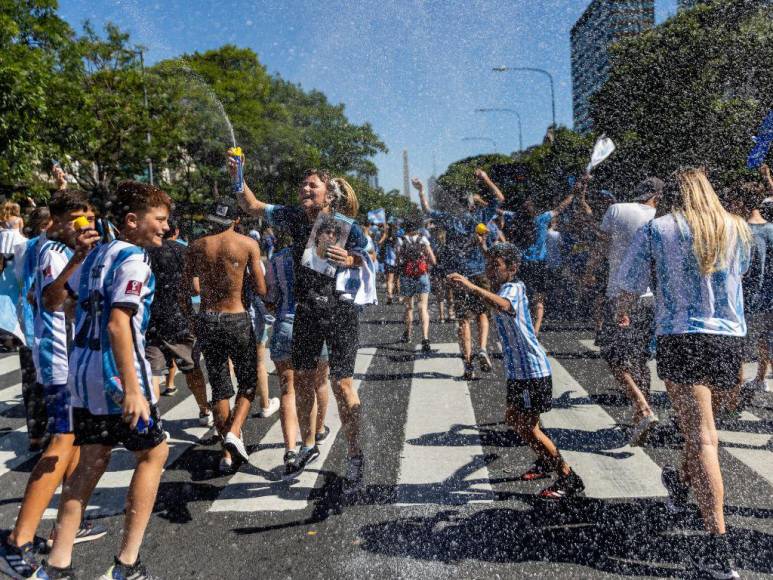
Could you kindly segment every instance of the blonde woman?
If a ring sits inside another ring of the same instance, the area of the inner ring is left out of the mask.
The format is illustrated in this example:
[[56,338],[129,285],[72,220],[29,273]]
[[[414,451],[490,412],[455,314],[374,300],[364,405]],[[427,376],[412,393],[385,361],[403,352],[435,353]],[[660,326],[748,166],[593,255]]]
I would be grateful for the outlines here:
[[690,488],[694,491],[708,537],[702,538],[692,554],[693,564],[701,574],[714,578],[739,578],[731,565],[723,511],[724,491],[719,462],[718,440],[711,400],[733,389],[739,380],[746,331],[741,280],[748,267],[752,235],[743,219],[728,212],[723,208],[703,169],[690,169],[677,171],[666,184],[661,210],[667,212],[645,225],[636,233],[616,280],[624,294],[619,298],[618,322],[625,327],[635,300],[649,287],[654,288],[656,304],[657,370],[672,401],[685,442],[681,469],[665,466],[661,477],[670,497],[670,510],[685,511]]
[[[354,192],[344,179],[333,177],[325,171],[310,168],[305,174],[299,188],[297,206],[272,205],[258,200],[245,183],[238,202],[248,214],[265,219],[271,226],[286,231],[292,240],[295,310],[291,349],[291,361],[294,372],[297,408],[303,445],[293,465],[285,470],[285,477],[294,478],[321,455],[314,437],[315,422],[314,395],[319,363],[324,345],[328,349],[331,384],[348,442],[348,462],[345,477],[346,489],[356,491],[362,484],[363,458],[359,435],[360,415],[360,401],[353,384],[354,367],[359,343],[359,306],[363,303],[346,297],[352,293],[339,291],[338,281],[346,278],[349,270],[360,269],[365,259],[367,242],[359,225],[353,220],[344,246],[332,245],[327,250],[327,260],[337,265],[336,277],[326,276],[302,265],[302,257],[314,224],[320,214],[350,211],[359,207]],[[231,175],[235,175],[235,164],[230,161]],[[349,219],[340,214],[336,219]]]
[[7,201],[2,206],[0,209],[0,228],[5,229],[15,229],[22,233],[24,222],[21,216],[21,208],[18,203]]

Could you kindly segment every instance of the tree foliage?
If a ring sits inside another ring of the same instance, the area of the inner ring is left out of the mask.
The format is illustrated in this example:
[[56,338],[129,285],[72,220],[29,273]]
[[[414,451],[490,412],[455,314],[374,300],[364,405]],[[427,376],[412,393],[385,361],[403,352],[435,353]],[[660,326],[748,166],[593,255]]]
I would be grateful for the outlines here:
[[678,15],[646,33],[624,40],[614,46],[611,72],[606,83],[592,101],[594,123],[597,129],[610,135],[620,147],[615,159],[604,169],[606,177],[620,184],[634,183],[646,175],[665,176],[680,166],[706,164],[719,180],[728,180],[741,173],[756,128],[770,107],[773,91],[773,8],[770,3],[757,0],[713,0]]

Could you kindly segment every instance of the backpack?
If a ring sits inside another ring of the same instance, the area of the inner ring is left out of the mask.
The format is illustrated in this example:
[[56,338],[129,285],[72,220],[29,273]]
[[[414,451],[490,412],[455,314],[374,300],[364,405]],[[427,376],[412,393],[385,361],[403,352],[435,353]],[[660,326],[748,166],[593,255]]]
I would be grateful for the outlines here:
[[408,277],[415,278],[420,277],[428,272],[428,265],[426,256],[424,252],[424,246],[421,241],[423,237],[417,236],[414,240],[410,240],[408,236],[402,238],[401,258],[402,266],[402,274]]

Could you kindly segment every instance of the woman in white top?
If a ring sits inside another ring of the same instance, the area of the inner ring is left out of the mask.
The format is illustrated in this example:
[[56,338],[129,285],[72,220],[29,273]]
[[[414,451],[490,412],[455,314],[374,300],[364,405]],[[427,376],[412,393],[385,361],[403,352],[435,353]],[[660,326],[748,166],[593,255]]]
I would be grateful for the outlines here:
[[690,488],[694,491],[708,536],[693,557],[693,563],[701,572],[715,578],[738,578],[730,563],[723,509],[724,491],[719,462],[718,440],[712,403],[733,390],[740,380],[746,324],[743,310],[742,277],[748,267],[752,235],[743,219],[724,210],[703,169],[686,169],[675,173],[666,185],[660,211],[669,212],[645,224],[635,235],[619,271],[617,281],[622,292],[617,320],[624,326],[629,323],[628,315],[635,300],[649,287],[653,289],[656,303],[657,369],[672,401],[685,442],[681,470],[664,466],[662,480],[670,495],[672,512],[686,509]]
[[0,209],[0,228],[5,229],[14,229],[21,233],[23,229],[24,222],[21,216],[21,208],[19,204],[11,201],[6,201]]

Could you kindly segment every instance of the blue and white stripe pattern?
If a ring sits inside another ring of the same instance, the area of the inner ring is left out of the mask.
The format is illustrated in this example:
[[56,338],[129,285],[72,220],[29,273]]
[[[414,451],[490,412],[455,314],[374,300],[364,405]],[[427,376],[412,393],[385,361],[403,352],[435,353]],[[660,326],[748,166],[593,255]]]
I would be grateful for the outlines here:
[[20,288],[17,311],[27,345],[31,347],[34,343],[34,336],[35,312],[31,303],[27,298],[27,294],[34,286],[37,259],[40,249],[46,240],[45,233],[22,244],[17,247],[14,260]]
[[650,222],[637,231],[618,272],[616,285],[625,292],[643,294],[650,285],[654,263],[656,307],[656,335],[668,335],[697,333],[745,337],[747,329],[744,314],[742,278],[749,266],[750,252],[739,240],[731,252],[726,269],[702,276],[692,246],[693,240],[687,223],[680,214],[669,214]]
[[135,372],[144,395],[153,403],[157,402],[150,382],[151,370],[145,355],[145,338],[155,286],[155,278],[151,271],[149,258],[144,249],[124,241],[115,240],[92,251],[83,263],[79,286],[74,347],[71,357],[69,383],[73,398],[73,406],[87,409],[94,415],[121,414],[120,401],[123,395],[123,385],[118,371],[107,328],[112,309],[118,307],[132,311],[131,324],[133,343]]
[[73,252],[64,243],[47,239],[40,247],[37,257],[34,282],[35,310],[33,353],[37,375],[37,382],[43,385],[61,385],[67,383],[68,371],[68,338],[71,333],[63,307],[51,312],[43,307],[43,292],[60,274],[71,258]]
[[511,305],[511,312],[496,311],[495,318],[504,356],[504,366],[508,380],[527,380],[547,377],[551,375],[551,370],[547,355],[537,339],[531,319],[525,285],[520,281],[505,283],[500,289],[498,295],[508,300]]
[[275,254],[270,261],[266,279],[267,287],[267,301],[275,305],[275,316],[278,322],[293,319],[295,312],[294,279],[293,258],[291,249],[287,247]]

